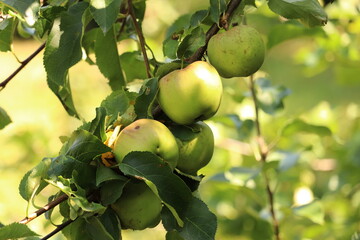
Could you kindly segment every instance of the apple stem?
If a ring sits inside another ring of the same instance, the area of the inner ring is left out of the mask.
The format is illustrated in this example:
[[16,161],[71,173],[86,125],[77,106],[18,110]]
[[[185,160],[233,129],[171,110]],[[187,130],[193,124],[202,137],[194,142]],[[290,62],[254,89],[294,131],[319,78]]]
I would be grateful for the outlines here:
[[[252,74],[250,77],[250,88],[255,110],[255,126],[257,134],[256,138],[258,147],[259,148],[260,158],[259,160],[264,164],[267,162],[267,158],[269,153],[269,147],[264,138],[262,134],[262,131],[260,123],[259,109],[255,86],[254,81],[254,77]],[[278,220],[276,214],[274,205],[275,199],[274,201],[275,195],[274,190],[272,190],[270,184],[270,180],[266,171],[262,171],[263,176],[265,181],[266,188],[266,192],[268,197],[270,208],[270,214],[271,214],[274,233],[276,240],[280,240],[280,229]]]

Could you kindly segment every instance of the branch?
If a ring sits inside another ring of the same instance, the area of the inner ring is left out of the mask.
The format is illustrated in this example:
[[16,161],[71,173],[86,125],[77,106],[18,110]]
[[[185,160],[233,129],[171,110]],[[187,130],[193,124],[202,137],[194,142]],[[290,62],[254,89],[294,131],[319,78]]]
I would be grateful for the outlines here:
[[148,58],[146,51],[145,45],[146,45],[144,36],[140,27],[136,19],[135,13],[132,4],[132,0],[128,0],[128,3],[129,13],[134,25],[136,31],[139,39],[140,45],[144,60],[147,74],[148,78],[151,78],[152,76],[150,68],[150,66]]
[[73,220],[69,219],[71,220],[69,220],[65,222],[60,225],[57,226],[57,228],[44,237],[40,239],[42,240],[46,240],[53,236],[57,233],[64,229],[67,226],[74,222],[77,219]]
[[7,78],[2,82],[0,84],[0,91],[5,88],[8,83],[26,66],[31,60],[45,48],[45,43],[44,43],[34,52],[27,58],[23,61],[22,61],[20,66]]
[[57,206],[59,204],[68,199],[68,196],[64,194],[63,194],[43,207],[44,208],[39,209],[33,213],[26,217],[20,221],[18,222],[22,224],[26,224],[28,223],[42,214]]
[[[214,23],[206,33],[205,44],[205,45],[199,48],[192,56],[185,60],[190,63],[200,60],[203,56],[207,48],[208,43],[211,37],[215,35],[220,29],[217,23]],[[224,14],[221,18],[219,22],[220,26],[226,28],[231,17],[236,8],[238,7],[242,0],[231,0],[228,5],[226,10]]]
[[[260,123],[259,110],[258,102],[254,83],[253,75],[251,75],[250,78],[250,88],[255,110],[255,124],[257,135],[257,141],[259,149],[260,155],[260,159],[262,163],[266,163],[267,161],[267,157],[269,152],[269,148],[263,137]],[[263,174],[265,181],[266,187],[266,191],[268,196],[270,207],[270,211],[272,219],[273,225],[274,233],[276,240],[280,240],[280,229],[279,225],[275,211],[274,204],[274,193],[270,186],[270,182],[269,178],[266,173],[267,172],[263,172]]]

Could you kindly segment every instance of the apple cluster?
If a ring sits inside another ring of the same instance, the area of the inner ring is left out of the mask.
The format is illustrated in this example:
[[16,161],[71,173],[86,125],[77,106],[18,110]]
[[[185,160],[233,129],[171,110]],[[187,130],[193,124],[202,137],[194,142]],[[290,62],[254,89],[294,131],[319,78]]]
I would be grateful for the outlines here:
[[[164,160],[173,171],[176,169],[185,175],[197,176],[199,170],[208,164],[213,155],[214,145],[214,138],[210,127],[202,121],[212,117],[217,111],[220,105],[223,89],[220,75],[225,78],[249,76],[260,68],[264,60],[265,47],[259,33],[253,28],[246,26],[236,26],[227,31],[213,36],[208,43],[208,56],[210,63],[203,61],[196,61],[184,68],[171,71],[159,80],[159,90],[157,96],[158,103],[162,110],[170,121],[164,123],[153,119],[139,119],[122,129],[115,141],[113,151],[116,162],[121,163],[127,154],[134,151],[149,151]],[[128,229],[140,230],[151,227],[155,227],[160,221],[162,205],[161,199],[156,195],[144,181],[133,179],[125,186],[121,196],[112,206],[119,217],[123,228]]]

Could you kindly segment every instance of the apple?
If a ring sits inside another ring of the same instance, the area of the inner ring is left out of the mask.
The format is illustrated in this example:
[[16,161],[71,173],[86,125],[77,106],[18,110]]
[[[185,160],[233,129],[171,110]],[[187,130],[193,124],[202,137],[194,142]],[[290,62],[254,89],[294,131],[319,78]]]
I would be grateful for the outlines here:
[[146,228],[151,228],[156,226],[160,222],[161,218],[162,203],[158,196],[147,186],[145,182],[136,180],[132,180],[126,184],[123,190],[121,197],[114,203],[111,206],[118,216],[120,220],[122,229],[142,230]]
[[215,68],[208,63],[203,61],[197,61],[182,69],[175,70],[166,75],[159,80],[159,90],[157,98],[161,108],[170,119],[176,123],[181,124],[190,124],[200,120],[204,120],[213,116],[217,111],[220,104],[222,93],[222,84],[221,79]]
[[180,170],[181,172],[192,175],[197,175],[197,171],[207,165],[211,159],[213,155],[214,147],[214,137],[212,131],[208,125],[200,121],[188,126],[180,125],[170,127],[170,129],[176,138],[179,148],[179,159],[176,168]]
[[115,158],[118,163],[121,163],[127,154],[133,151],[148,151],[153,153],[157,155],[165,161],[173,170],[177,163],[179,155],[178,148],[175,138],[167,127],[163,124],[158,121],[151,119],[139,119],[127,126],[120,132],[115,141],[113,151]]
[[207,49],[207,54],[210,62],[217,70],[221,76],[225,78],[238,77],[246,77],[256,72],[260,68],[264,61],[265,49],[264,43],[258,31],[252,27],[244,25],[240,25],[232,28],[227,31],[214,35],[209,41]]

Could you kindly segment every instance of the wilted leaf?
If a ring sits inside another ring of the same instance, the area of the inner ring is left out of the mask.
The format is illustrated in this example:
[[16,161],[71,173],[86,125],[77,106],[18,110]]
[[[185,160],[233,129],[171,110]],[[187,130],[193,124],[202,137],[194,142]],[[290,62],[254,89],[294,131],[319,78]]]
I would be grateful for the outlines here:
[[317,0],[300,0],[296,1],[290,0],[269,0],[268,3],[270,9],[274,12],[286,18],[291,19],[300,19],[304,23],[312,27],[315,26],[322,26],[326,24],[328,18],[326,13]]

